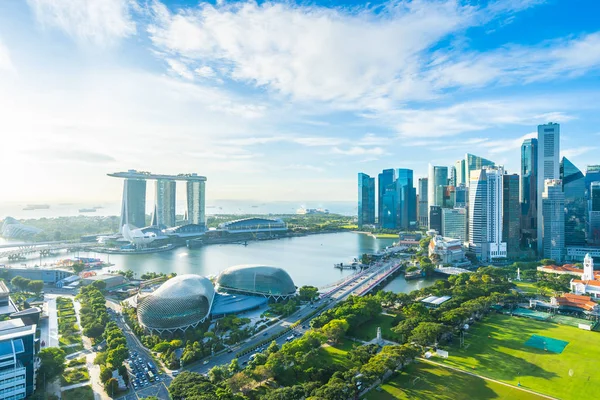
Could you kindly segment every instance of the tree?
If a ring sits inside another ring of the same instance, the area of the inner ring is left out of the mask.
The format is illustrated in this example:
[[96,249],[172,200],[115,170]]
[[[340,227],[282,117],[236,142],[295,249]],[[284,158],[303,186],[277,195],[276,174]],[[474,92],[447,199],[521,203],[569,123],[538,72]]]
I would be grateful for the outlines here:
[[229,372],[231,375],[236,373],[240,371],[241,369],[237,358],[233,358],[235,359],[232,359],[228,367]]
[[128,359],[129,353],[126,347],[121,345],[116,348],[108,351],[108,355],[106,361],[114,367],[112,368],[116,368],[122,364],[127,357]]
[[96,339],[96,338],[100,338],[104,332],[105,328],[105,326],[97,322],[95,322],[90,325],[89,325],[83,330],[83,334],[88,337]]
[[27,287],[28,290],[37,294],[41,293],[43,291],[44,283],[42,280],[32,280],[28,282]]
[[318,288],[313,286],[305,286],[307,285],[303,286],[299,289],[299,296],[300,300],[305,301],[311,301],[315,299],[318,295]]
[[270,355],[279,351],[279,347],[276,341],[274,340],[273,340],[267,349],[267,354],[269,354]]
[[169,342],[164,341],[157,344],[153,347],[153,351],[160,353],[166,352],[167,350],[171,349],[171,346]]
[[81,262],[77,262],[77,263],[72,264],[71,268],[72,268],[75,274],[79,274],[81,272],[85,269],[85,264]]
[[47,381],[51,380],[55,377],[61,375],[64,371],[66,366],[65,364],[66,356],[65,351],[61,349],[56,347],[49,347],[41,350],[38,354],[41,364],[39,371],[40,376],[44,376]]
[[105,290],[106,288],[106,283],[107,282],[98,280],[99,281],[94,281],[91,285],[95,288],[101,291]]
[[112,378],[112,373],[111,369],[104,366],[101,366],[100,373],[100,379],[103,384],[105,384],[109,381],[108,380]]
[[421,322],[413,331],[408,341],[414,342],[419,345],[425,346],[436,341],[439,336],[443,332],[444,328],[442,324],[431,322]]
[[111,378],[106,382],[105,387],[106,392],[112,396],[119,391],[118,380],[115,378]]
[[348,322],[344,319],[333,319],[321,328],[323,332],[329,341],[336,343],[343,337],[348,330],[349,326]]
[[228,372],[225,368],[224,366],[216,366],[212,368],[208,371],[208,376],[211,382],[216,384],[222,381],[228,376]]
[[543,259],[539,262],[544,266],[553,265],[557,265],[557,262],[555,260],[551,259]]

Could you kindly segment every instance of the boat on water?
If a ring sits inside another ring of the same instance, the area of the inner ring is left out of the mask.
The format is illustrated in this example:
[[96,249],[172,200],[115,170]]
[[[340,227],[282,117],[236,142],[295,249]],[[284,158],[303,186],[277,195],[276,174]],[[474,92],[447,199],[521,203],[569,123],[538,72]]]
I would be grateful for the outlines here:
[[26,207],[23,208],[23,210],[32,210],[45,209],[49,209],[50,207],[50,205],[46,204],[27,204]]
[[90,213],[98,211],[95,209],[97,208],[83,208],[79,209],[79,212],[82,213]]
[[424,278],[425,274],[424,271],[420,270],[416,270],[418,271],[409,272],[405,273],[404,277],[406,281],[407,280],[412,280]]

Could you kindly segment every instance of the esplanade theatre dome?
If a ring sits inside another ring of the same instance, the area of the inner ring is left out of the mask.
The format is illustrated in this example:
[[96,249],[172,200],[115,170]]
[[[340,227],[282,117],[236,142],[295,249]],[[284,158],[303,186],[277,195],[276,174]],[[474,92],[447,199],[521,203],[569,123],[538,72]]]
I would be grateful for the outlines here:
[[239,265],[225,269],[217,278],[217,291],[239,293],[253,295],[261,295],[267,297],[279,298],[293,296],[297,290],[292,279],[288,273],[280,268],[270,266],[256,265]]
[[151,331],[161,332],[173,332],[179,330],[184,331],[191,327],[195,327],[200,323],[205,321],[209,316],[215,294],[213,286],[210,280],[202,276],[189,274],[177,276],[167,281],[156,290],[148,295],[138,298],[138,305],[137,312],[139,321],[142,326]]

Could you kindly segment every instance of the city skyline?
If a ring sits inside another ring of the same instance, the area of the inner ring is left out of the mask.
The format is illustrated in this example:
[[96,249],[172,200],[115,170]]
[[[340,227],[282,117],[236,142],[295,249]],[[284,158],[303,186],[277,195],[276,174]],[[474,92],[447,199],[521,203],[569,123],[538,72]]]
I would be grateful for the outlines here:
[[[142,2],[115,0],[99,3],[34,0],[0,3],[0,130],[6,152],[0,161],[1,179],[10,190],[3,192],[3,202],[113,201],[122,192],[118,182],[104,178],[105,170],[148,169],[174,173],[180,170],[196,170],[211,178],[210,198],[288,201],[331,201],[356,199],[356,169],[372,175],[402,158],[402,167],[413,170],[415,182],[427,175],[427,164],[452,166],[466,151],[493,160],[511,172],[520,170],[519,149],[524,138],[535,136],[535,126],[552,121],[562,124],[561,159],[564,155],[581,170],[595,163],[593,139],[600,135],[593,99],[599,94],[593,85],[600,65],[600,34],[592,17],[600,5],[590,0],[585,7],[570,7],[566,2],[488,2],[476,7],[449,1],[390,2],[365,5],[323,2],[312,5],[288,3],[248,3]],[[553,30],[542,29],[546,20],[553,20]],[[261,33],[265,24],[274,30],[269,36]]]

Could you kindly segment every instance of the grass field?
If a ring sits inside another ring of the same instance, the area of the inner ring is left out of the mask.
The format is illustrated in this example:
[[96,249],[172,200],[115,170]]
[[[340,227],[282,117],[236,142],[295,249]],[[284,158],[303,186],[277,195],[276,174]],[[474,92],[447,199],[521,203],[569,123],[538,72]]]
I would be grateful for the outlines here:
[[535,294],[539,293],[539,287],[535,286],[534,282],[514,281],[513,282],[517,287],[519,289],[523,292],[529,294]]
[[493,382],[426,363],[416,363],[407,366],[403,372],[394,374],[387,383],[381,386],[381,391],[374,390],[368,393],[363,399],[367,400],[417,399],[453,400],[472,399],[538,400],[542,397],[525,392]]
[[348,332],[348,336],[354,337],[361,340],[369,341],[376,338],[377,328],[381,327],[383,338],[394,341],[400,340],[399,339],[398,335],[391,331],[391,328],[395,326],[399,321],[396,317],[388,314],[380,314],[370,321],[360,326],[356,329]]
[[62,392],[61,396],[62,400],[94,400],[94,394],[92,389],[89,385],[77,388]]
[[[347,357],[347,353],[352,349],[356,342],[349,340],[342,340],[340,343],[334,346],[328,345],[323,345],[319,352],[319,357],[322,359],[323,363],[343,365],[344,367],[349,368],[353,367],[354,363]],[[357,346],[361,343],[356,343]]]
[[[450,357],[443,363],[515,385],[519,382],[526,388],[563,399],[595,398],[594,394],[600,384],[600,375],[598,371],[598,360],[600,360],[600,335],[595,332],[585,331],[574,327],[530,319],[494,314],[482,322],[475,324],[465,337],[466,348],[460,349],[456,346],[449,348]],[[561,354],[557,354],[525,346],[525,342],[534,334],[570,342]]]

